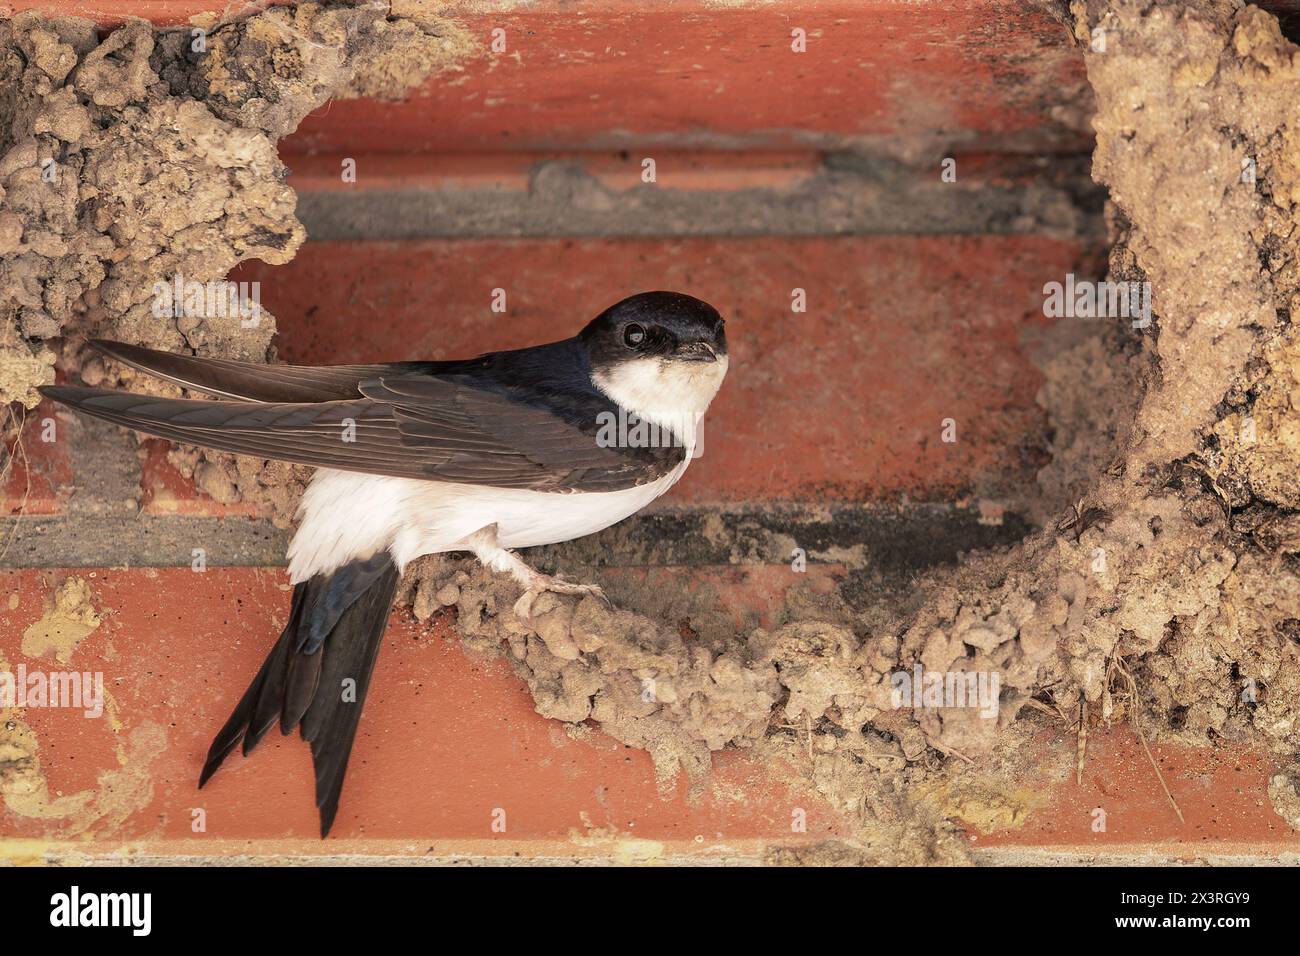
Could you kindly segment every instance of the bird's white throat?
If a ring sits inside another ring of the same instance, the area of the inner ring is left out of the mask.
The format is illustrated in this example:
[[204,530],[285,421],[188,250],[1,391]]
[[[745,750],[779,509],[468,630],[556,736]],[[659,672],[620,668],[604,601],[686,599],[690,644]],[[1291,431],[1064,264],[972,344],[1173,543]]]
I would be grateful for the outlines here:
[[593,371],[592,379],[597,388],[613,402],[647,422],[670,430],[689,445],[694,445],[694,432],[721,385],[728,368],[728,359],[724,354],[714,362],[696,362],[646,357],[623,362],[608,368]]

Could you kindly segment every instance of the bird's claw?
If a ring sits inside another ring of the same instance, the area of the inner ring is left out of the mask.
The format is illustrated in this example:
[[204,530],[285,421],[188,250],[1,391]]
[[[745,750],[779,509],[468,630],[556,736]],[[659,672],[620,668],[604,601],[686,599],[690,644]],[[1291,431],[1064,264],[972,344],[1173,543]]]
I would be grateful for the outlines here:
[[520,619],[527,620],[531,618],[533,605],[538,596],[548,591],[555,593],[574,595],[589,595],[601,599],[609,608],[613,609],[613,604],[600,586],[592,584],[583,584],[564,581],[554,577],[538,574],[514,605],[514,612]]

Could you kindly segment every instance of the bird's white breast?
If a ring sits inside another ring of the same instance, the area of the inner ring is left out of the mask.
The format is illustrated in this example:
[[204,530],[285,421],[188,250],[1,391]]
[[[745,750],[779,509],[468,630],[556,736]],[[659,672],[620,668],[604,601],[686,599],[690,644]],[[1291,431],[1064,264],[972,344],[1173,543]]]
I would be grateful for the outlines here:
[[494,524],[501,547],[522,548],[566,541],[599,531],[632,515],[663,494],[681,477],[690,461],[689,454],[679,466],[658,480],[635,487],[611,492],[550,493],[370,475],[321,469],[315,474],[299,508],[300,524],[288,550],[291,579],[296,583],[387,548],[400,569],[419,555],[466,549],[465,538]]

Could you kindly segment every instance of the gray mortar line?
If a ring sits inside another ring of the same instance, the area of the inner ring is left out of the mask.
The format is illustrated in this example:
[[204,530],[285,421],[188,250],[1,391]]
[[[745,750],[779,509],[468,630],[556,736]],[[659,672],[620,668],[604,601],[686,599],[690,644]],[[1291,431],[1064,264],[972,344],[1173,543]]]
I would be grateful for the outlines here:
[[1066,177],[1070,187],[1033,185],[1013,186],[958,182],[918,181],[915,171],[902,174],[895,168],[840,159],[793,187],[712,191],[675,189],[647,184],[628,190],[611,190],[572,161],[541,162],[533,173],[528,193],[465,189],[328,191],[299,193],[297,212],[311,239],[342,241],[435,238],[543,237],[808,236],[870,234],[1042,234],[1104,237],[1101,196],[1084,172]]
[[254,566],[283,564],[288,535],[266,520],[147,515],[140,512],[141,476],[140,445],[132,433],[113,424],[63,412],[56,418],[58,439],[68,443],[73,478],[63,514],[52,516],[23,516],[0,519],[0,542],[8,542],[7,551],[0,558],[0,567],[163,567],[192,565],[194,548],[204,548],[204,560],[210,565]]
[[[288,534],[269,522],[244,518],[212,518],[108,515],[22,518],[7,553],[0,560],[0,568],[99,567],[165,567],[192,566],[195,549],[201,549],[207,566],[282,566]],[[11,535],[15,519],[0,520],[0,535]]]
[[[1024,519],[1009,514],[999,526],[980,525],[976,512],[937,505],[920,505],[903,509],[851,506],[820,510],[774,507],[763,510],[666,509],[636,516],[604,531],[563,544],[525,550],[528,559],[542,569],[657,566],[790,565],[794,547],[803,548],[809,564],[831,563],[895,574],[909,574],[956,560],[963,551],[1012,545],[1030,530]],[[30,516],[0,520],[0,541],[14,536],[0,567],[189,567],[199,547],[208,566],[282,566],[289,533],[259,519],[168,516],[83,510],[60,516]]]
[[109,423],[83,416],[64,413],[57,418],[57,426],[70,444],[70,460],[73,473],[72,492],[67,502],[66,513],[71,517],[86,519],[102,516],[131,517],[138,511],[142,468],[139,456],[139,443],[129,431]]

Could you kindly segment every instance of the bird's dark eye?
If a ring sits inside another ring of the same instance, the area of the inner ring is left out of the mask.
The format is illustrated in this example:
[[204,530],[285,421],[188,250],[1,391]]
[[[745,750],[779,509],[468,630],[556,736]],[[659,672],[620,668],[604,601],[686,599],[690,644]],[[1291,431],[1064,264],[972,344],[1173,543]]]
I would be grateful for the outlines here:
[[624,327],[623,336],[625,344],[630,348],[638,348],[646,341],[646,331],[640,324],[632,323]]

